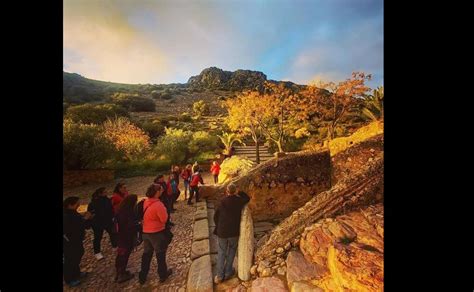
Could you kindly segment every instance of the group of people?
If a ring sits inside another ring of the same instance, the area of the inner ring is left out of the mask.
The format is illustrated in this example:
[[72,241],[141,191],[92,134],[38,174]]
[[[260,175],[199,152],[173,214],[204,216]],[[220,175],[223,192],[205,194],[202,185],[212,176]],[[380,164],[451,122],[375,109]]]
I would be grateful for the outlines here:
[[[138,276],[140,284],[146,283],[152,257],[155,252],[158,266],[158,274],[161,282],[165,281],[171,274],[173,270],[167,268],[166,259],[166,251],[173,238],[171,230],[174,225],[171,219],[171,214],[175,212],[174,204],[180,195],[179,184],[180,177],[184,180],[184,199],[192,206],[192,199],[199,203],[199,184],[204,184],[201,167],[196,163],[192,165],[188,165],[181,171],[178,166],[173,166],[172,170],[167,179],[162,175],[158,175],[146,191],[146,199],[139,202],[137,195],[129,194],[127,187],[124,183],[118,183],[114,188],[112,198],[108,197],[106,187],[101,187],[95,191],[85,213],[81,215],[77,210],[79,206],[79,197],[73,196],[66,198],[63,203],[63,270],[65,282],[72,287],[79,285],[87,273],[81,272],[79,267],[84,251],[83,242],[86,229],[92,228],[94,237],[93,242],[94,256],[98,260],[105,258],[101,252],[101,243],[104,232],[108,233],[111,245],[116,251],[115,267],[116,271],[115,281],[121,283],[131,279],[135,276],[127,270],[128,260],[134,248],[143,242],[144,246],[140,272]],[[240,210],[249,198],[242,192],[236,193],[235,187],[231,183],[227,189],[227,196],[215,213],[216,228],[215,232],[219,238],[219,252],[217,265],[219,273],[216,281],[228,278],[232,273],[232,262],[235,255],[240,218]],[[211,169],[216,184],[220,168],[216,161]]]

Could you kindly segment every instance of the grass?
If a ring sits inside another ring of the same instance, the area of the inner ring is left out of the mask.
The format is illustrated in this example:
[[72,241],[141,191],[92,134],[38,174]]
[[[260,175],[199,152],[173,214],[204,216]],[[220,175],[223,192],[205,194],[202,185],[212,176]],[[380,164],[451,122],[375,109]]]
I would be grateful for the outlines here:
[[147,176],[156,175],[161,172],[168,172],[171,166],[171,162],[167,160],[144,160],[140,161],[134,161],[121,163],[117,163],[116,167],[115,176],[123,178],[129,177],[142,176]]

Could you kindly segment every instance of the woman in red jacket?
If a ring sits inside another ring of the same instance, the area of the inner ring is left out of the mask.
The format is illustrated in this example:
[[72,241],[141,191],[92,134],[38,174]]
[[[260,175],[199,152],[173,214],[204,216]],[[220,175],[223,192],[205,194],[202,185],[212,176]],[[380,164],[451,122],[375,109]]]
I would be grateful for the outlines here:
[[133,278],[133,274],[126,270],[129,258],[134,246],[135,238],[137,233],[134,209],[137,202],[137,195],[129,195],[123,199],[120,204],[116,216],[116,220],[118,224],[118,244],[116,262],[115,261],[116,269],[116,282],[121,283],[127,281]]
[[119,205],[124,198],[124,197],[128,195],[128,191],[125,184],[123,183],[118,183],[115,187],[113,194],[111,198],[114,214],[117,214],[118,208]]
[[214,178],[214,183],[217,184],[218,182],[218,177],[220,170],[220,166],[217,161],[213,161],[213,163],[210,170]]
[[162,187],[157,184],[149,187],[146,193],[147,198],[143,205],[143,235],[144,251],[142,256],[141,269],[139,276],[139,280],[140,284],[144,284],[147,278],[153,254],[155,251],[158,267],[158,273],[160,278],[160,282],[164,282],[171,274],[172,270],[167,268],[166,259],[166,252],[170,241],[165,228],[168,218],[168,214],[166,208],[159,198],[162,194]]

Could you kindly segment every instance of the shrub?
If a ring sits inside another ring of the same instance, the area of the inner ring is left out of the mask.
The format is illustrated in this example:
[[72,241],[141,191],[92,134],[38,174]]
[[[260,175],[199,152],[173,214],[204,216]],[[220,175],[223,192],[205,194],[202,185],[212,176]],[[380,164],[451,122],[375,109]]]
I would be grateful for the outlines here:
[[161,124],[160,120],[155,120],[151,121],[147,121],[143,122],[140,126],[140,128],[144,130],[152,140],[156,140],[160,135],[164,134],[165,130],[165,126]]
[[116,149],[122,153],[122,158],[126,160],[136,160],[141,158],[150,148],[150,138],[143,130],[134,125],[126,118],[121,117],[112,120],[108,120],[103,124],[105,137],[114,145]]
[[69,119],[65,119],[63,122],[63,164],[65,169],[80,169],[101,168],[106,167],[109,161],[117,157],[117,153],[113,145],[108,142],[103,133],[102,127],[92,124],[88,125],[80,123],[76,123]]
[[209,113],[209,107],[207,103],[206,103],[202,100],[199,101],[194,103],[193,106],[193,111],[196,117],[199,117],[210,114]]
[[75,122],[80,122],[86,124],[101,124],[109,118],[120,117],[129,117],[128,113],[126,109],[120,106],[113,104],[81,104],[83,105],[72,106],[68,107],[66,113],[66,118],[68,118]]
[[133,112],[155,112],[155,104],[153,100],[148,98],[142,97],[135,95],[131,95],[119,93],[112,96],[112,101],[116,104],[121,106]]
[[192,118],[190,114],[186,112],[184,113],[182,113],[178,118],[179,121],[184,122],[192,122]]
[[185,131],[181,129],[169,128],[165,128],[165,135],[160,137],[157,142],[157,147],[156,145],[155,152],[159,155],[163,155],[167,157],[174,164],[180,163],[188,159],[189,157],[188,143],[191,141],[192,135],[191,131]]
[[253,166],[253,162],[245,158],[238,156],[233,156],[230,158],[225,159],[221,165],[221,169],[219,175],[219,183],[225,182],[235,177],[246,174]]
[[199,131],[194,133],[193,133],[191,141],[189,143],[189,151],[192,155],[196,155],[200,152],[204,152],[213,151],[217,149],[218,147],[218,138],[215,136],[210,135],[208,132],[203,131]]
[[153,159],[143,159],[143,160],[119,162],[115,165],[115,172],[116,176],[120,177],[124,177],[145,176],[157,175],[157,173],[164,172],[169,170],[171,166],[171,162],[169,160]]

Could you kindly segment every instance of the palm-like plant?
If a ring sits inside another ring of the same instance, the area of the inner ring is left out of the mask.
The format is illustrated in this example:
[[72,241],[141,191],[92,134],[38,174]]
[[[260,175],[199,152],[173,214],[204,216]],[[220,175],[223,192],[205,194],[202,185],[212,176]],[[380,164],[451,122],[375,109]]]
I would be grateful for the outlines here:
[[366,98],[364,108],[362,109],[362,113],[364,117],[364,118],[369,119],[375,121],[382,119],[383,121],[384,115],[383,101],[384,95],[384,90],[383,86],[381,87],[377,87],[379,88],[373,90],[373,94]]
[[240,139],[236,133],[231,133],[223,132],[222,135],[217,135],[220,139],[221,141],[224,145],[226,149],[226,153],[228,154],[233,144],[238,141],[238,142],[242,143],[241,139]]

